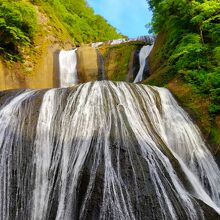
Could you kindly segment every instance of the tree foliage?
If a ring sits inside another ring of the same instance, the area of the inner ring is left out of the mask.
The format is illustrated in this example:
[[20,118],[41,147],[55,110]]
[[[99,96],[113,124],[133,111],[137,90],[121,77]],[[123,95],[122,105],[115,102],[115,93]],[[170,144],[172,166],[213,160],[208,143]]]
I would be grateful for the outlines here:
[[95,15],[93,9],[88,6],[85,0],[32,0],[33,3],[43,5],[49,14],[52,10],[56,15],[57,17],[70,33],[73,38],[76,45],[80,45],[82,43],[87,43],[99,41],[105,41],[111,39],[120,38],[122,34],[118,34],[115,28],[108,24],[108,22],[102,17],[98,15]]
[[35,32],[37,28],[37,22],[35,10],[33,6],[29,3],[21,1],[8,1],[0,0],[0,53],[2,53],[11,59],[18,59],[20,54],[20,47],[24,45],[29,45],[31,42]]
[[38,25],[35,5],[39,6],[41,10],[45,12],[53,22],[53,24],[59,32],[59,25],[68,32],[72,38],[73,42],[78,46],[83,43],[87,43],[123,37],[121,34],[117,33],[116,29],[109,25],[105,19],[98,15],[95,15],[93,9],[88,6],[85,0],[0,0],[0,54],[2,54],[6,57],[12,60],[17,60],[22,58],[22,47],[31,45],[33,43],[33,39],[37,32]]
[[152,30],[156,33],[162,31],[167,33],[167,40],[161,51],[164,51],[163,57],[167,64],[177,73],[182,73],[184,80],[192,85],[196,89],[198,93],[205,95],[211,99],[212,103],[210,106],[210,113],[214,114],[220,112],[220,94],[219,90],[220,86],[220,4],[219,0],[148,0],[150,7],[153,11]]

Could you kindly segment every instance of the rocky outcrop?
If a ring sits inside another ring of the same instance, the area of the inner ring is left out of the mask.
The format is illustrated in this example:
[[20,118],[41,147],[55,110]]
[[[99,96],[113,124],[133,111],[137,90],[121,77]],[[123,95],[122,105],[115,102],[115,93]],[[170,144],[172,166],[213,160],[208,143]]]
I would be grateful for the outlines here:
[[98,65],[98,80],[104,80],[106,79],[105,72],[105,66],[104,59],[102,55],[99,51],[98,49],[97,51]]
[[12,89],[21,88],[34,88],[32,89],[46,88],[59,87],[59,80],[58,75],[59,77],[58,56],[59,51],[62,47],[60,46],[62,45],[50,43],[52,44],[47,44],[45,49],[43,50],[41,55],[36,57],[36,61],[29,62],[23,63],[7,63],[0,59],[0,90]]
[[129,70],[125,81],[128,82],[133,82],[137,74],[140,67],[139,56],[140,48],[138,48],[132,52],[131,55],[129,63]]
[[108,80],[119,81],[124,81],[133,82],[134,76],[138,73],[139,65],[138,54],[141,48],[144,44],[143,42],[137,42],[131,42],[115,45],[103,45],[98,48],[101,53],[102,53],[105,63],[105,69],[106,77]]
[[88,46],[83,46],[77,49],[77,61],[78,59],[77,65],[77,69],[79,80],[79,81],[83,83],[85,82],[94,81],[98,79],[99,70],[97,53],[95,48]]

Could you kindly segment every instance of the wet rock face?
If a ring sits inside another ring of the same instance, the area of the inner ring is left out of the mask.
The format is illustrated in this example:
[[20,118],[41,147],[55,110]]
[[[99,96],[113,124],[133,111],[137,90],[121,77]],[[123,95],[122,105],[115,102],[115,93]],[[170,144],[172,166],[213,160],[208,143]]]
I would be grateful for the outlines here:
[[143,80],[147,79],[150,75],[149,64],[149,57],[148,59],[147,57],[146,62],[143,74]]
[[105,72],[105,66],[104,59],[102,55],[99,51],[100,50],[96,49],[98,62],[98,80],[104,80],[106,79]]
[[[13,89],[26,88],[39,89],[59,87],[59,63],[58,59],[59,55],[59,52],[62,47],[57,43],[49,44],[49,43],[43,46],[45,47],[41,51],[40,55],[36,55],[31,61],[23,63],[13,63],[10,65],[8,65],[0,59],[0,90]],[[30,69],[29,64],[31,67]]]
[[128,74],[126,78],[126,81],[129,82],[133,82],[139,70],[140,66],[139,57],[139,53],[141,48],[138,48],[134,50],[131,55],[129,63],[129,69]]
[[[220,180],[219,170],[196,128],[188,117],[177,104],[168,91],[162,88],[139,85],[102,81],[79,85],[71,88],[44,90],[28,90],[0,92],[0,166],[0,219],[41,219],[45,220],[62,219],[96,220],[101,219],[111,220],[144,219],[156,220],[163,219],[211,219],[219,219],[218,208],[214,206],[219,202],[218,188]],[[195,177],[198,179],[196,184],[191,180]]]
[[77,67],[77,71],[79,79],[80,82],[83,83],[85,82],[94,81],[98,79],[99,71],[99,67],[98,62],[96,49],[92,47],[88,46],[83,46],[77,49],[77,62],[78,60]]
[[137,48],[131,53],[131,55],[129,63],[129,69],[128,74],[126,78],[126,81],[129,82],[133,82],[140,68],[140,64],[139,55],[141,48],[141,47]]

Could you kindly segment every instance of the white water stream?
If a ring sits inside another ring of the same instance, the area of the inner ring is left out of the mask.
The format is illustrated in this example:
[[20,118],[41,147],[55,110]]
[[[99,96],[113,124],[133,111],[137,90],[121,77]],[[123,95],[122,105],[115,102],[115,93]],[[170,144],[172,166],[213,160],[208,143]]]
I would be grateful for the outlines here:
[[143,80],[143,75],[146,63],[146,60],[150,53],[153,47],[153,45],[146,45],[148,46],[143,46],[140,51],[139,55],[139,59],[140,67],[136,77],[134,81],[134,83],[135,83],[139,82]]
[[77,68],[77,57],[76,53],[77,49],[73,49],[75,50],[64,51],[60,51],[59,58],[60,79],[60,87],[69,87],[74,85],[78,83]]
[[33,90],[22,91],[17,94],[9,96],[0,108],[0,220],[23,219],[39,220],[54,219],[60,220],[79,219],[125,220],[138,219],[184,219],[199,220],[204,219],[207,212],[213,212],[210,208],[204,209],[199,200],[203,202],[220,214],[220,171],[205,144],[198,129],[193,123],[189,117],[179,106],[167,89],[121,82],[115,83],[107,81],[101,81],[79,85],[66,89],[51,89],[47,91]]

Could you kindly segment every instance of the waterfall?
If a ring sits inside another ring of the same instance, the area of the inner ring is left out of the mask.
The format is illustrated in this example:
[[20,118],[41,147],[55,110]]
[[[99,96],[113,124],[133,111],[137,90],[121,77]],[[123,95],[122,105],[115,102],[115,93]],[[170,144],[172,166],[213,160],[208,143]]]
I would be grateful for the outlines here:
[[102,45],[103,45],[104,42],[94,42],[96,43],[91,43],[91,47],[95,47],[96,48]]
[[[140,41],[144,42],[148,44],[153,44],[155,40],[155,37],[153,36],[139,36],[141,37],[133,38],[126,38],[118,39],[107,41],[107,44],[113,45],[118,44],[120,44],[128,42],[136,41]],[[98,45],[99,47],[99,44]]]
[[220,171],[205,144],[198,129],[184,110],[180,107],[167,89],[163,88],[121,82],[98,81],[76,85],[70,88],[64,88],[44,90],[19,90],[0,93],[0,220],[20,219],[43,220],[49,219],[66,220],[72,219],[109,220],[176,219],[187,219],[196,220],[220,218]]
[[155,36],[152,36],[149,35],[145,36],[141,36],[134,38],[127,38],[117,39],[111,40],[104,42],[95,42],[90,44],[91,46],[96,48],[104,44],[116,45],[119,44],[135,41],[139,41],[144,42],[147,44],[153,44],[155,40]]
[[113,45],[121,44],[127,42],[127,39],[123,38],[121,39],[117,39],[111,40],[107,42],[108,44]]
[[143,46],[140,51],[139,56],[140,68],[138,72],[134,81],[134,83],[135,83],[139,82],[143,80],[143,75],[146,63],[146,60],[150,53],[153,47],[153,45],[146,45],[148,46]]
[[78,49],[73,49],[75,50],[64,51],[60,51],[59,58],[60,79],[60,87],[68,87],[78,83],[77,68],[77,61],[76,50]]

